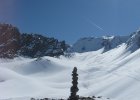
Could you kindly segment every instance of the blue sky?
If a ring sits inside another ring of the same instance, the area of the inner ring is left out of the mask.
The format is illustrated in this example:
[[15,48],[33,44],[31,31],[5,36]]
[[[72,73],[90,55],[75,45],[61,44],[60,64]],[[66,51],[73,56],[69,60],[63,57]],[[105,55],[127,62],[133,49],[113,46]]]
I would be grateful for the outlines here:
[[97,36],[108,35],[127,35],[134,31],[136,31],[140,26],[140,0],[0,0],[0,22],[10,23],[18,27],[19,28],[21,32],[33,33],[37,33],[46,35],[46,36],[58,38],[60,40],[65,40],[69,43],[73,43],[78,39],[82,37],[94,36],[99,37]]

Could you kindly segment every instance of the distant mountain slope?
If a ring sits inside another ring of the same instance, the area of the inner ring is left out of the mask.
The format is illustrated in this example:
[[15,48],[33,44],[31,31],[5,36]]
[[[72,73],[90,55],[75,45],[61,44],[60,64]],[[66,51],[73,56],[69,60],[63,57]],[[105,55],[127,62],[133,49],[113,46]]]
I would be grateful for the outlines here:
[[66,50],[67,50],[68,46],[65,42],[66,41],[58,41],[57,39],[51,38],[36,34],[25,34],[27,33],[21,34],[17,28],[12,26],[13,25],[7,24],[0,24],[0,58],[14,58],[16,56],[21,56],[34,57],[51,56],[58,56],[63,55]]
[[100,38],[95,37],[91,37],[83,38],[80,39],[71,47],[71,51],[74,52],[81,52],[79,53],[83,52],[94,51],[98,50],[102,48],[104,48],[104,51],[107,51],[112,49],[123,43],[127,43],[126,42],[129,38],[129,36],[104,36],[102,37],[98,37]]

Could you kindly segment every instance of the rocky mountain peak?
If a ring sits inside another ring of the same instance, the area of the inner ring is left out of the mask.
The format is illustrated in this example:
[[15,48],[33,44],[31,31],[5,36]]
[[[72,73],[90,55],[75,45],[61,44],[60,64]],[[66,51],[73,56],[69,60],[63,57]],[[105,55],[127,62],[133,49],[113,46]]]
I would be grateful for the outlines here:
[[34,34],[20,33],[18,29],[10,24],[0,24],[0,58],[12,58],[16,56],[21,56],[34,57],[51,56],[58,56],[63,55],[66,50],[67,50],[68,46],[65,42],[66,41],[58,41],[57,39],[53,38],[46,37],[38,34]]

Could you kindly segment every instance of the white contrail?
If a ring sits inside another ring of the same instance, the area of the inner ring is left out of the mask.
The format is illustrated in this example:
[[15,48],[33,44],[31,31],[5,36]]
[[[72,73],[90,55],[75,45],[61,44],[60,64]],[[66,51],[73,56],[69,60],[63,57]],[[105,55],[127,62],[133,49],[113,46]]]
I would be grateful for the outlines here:
[[90,23],[99,29],[104,31],[103,28],[100,27],[100,26],[93,22]]
[[104,31],[104,29],[91,20],[90,19],[87,21],[98,29]]

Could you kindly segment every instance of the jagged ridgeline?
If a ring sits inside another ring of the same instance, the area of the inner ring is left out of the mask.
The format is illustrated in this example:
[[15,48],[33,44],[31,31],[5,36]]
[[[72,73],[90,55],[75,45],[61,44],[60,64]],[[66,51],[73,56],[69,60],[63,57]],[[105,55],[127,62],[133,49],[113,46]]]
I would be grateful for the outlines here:
[[63,55],[65,51],[66,51],[69,46],[64,42],[66,41],[59,41],[56,39],[43,36],[38,34],[34,34],[20,33],[20,32],[17,27],[15,27],[10,24],[0,24],[0,58],[12,58],[16,56],[23,56],[35,58],[34,57],[51,56],[58,56]]

